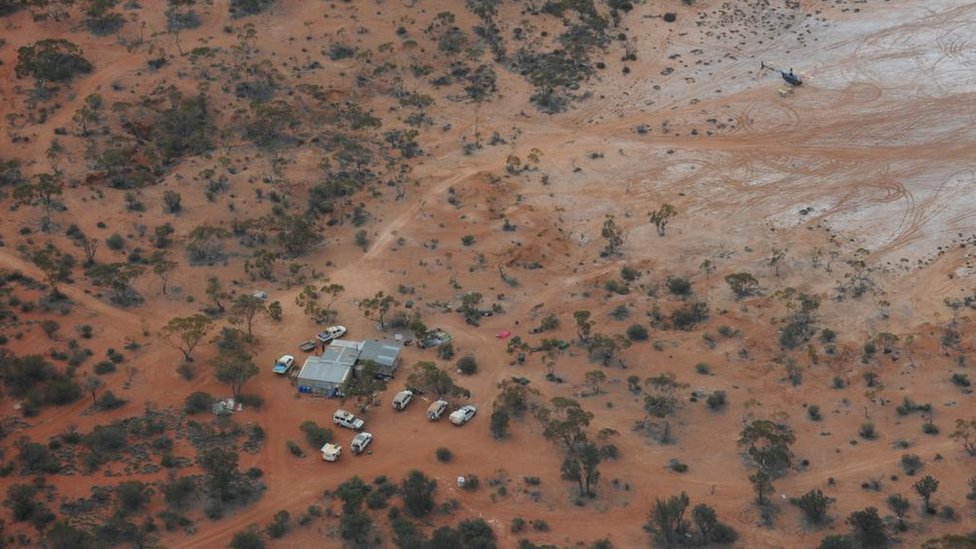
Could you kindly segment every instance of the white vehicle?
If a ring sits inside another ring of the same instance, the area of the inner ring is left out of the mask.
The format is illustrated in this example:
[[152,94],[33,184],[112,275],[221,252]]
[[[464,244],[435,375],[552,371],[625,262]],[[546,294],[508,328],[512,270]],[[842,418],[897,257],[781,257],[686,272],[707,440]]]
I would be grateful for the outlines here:
[[347,332],[347,328],[340,325],[334,325],[336,326],[331,326],[320,332],[316,336],[319,341],[323,343],[328,343],[335,339],[338,339],[344,336]]
[[323,461],[328,461],[332,462],[337,461],[341,453],[342,447],[339,445],[330,443],[326,443],[321,449],[321,453]]
[[292,355],[282,355],[276,362],[273,367],[273,371],[275,374],[282,375],[286,374],[293,368],[295,359]]
[[428,408],[427,413],[427,418],[431,421],[437,421],[443,414],[447,410],[448,404],[445,400],[437,400],[431,404]]
[[359,431],[363,429],[365,423],[363,419],[358,418],[351,413],[341,409],[336,411],[333,418],[334,423],[340,426]]
[[392,402],[392,407],[396,410],[403,411],[412,400],[414,395],[412,391],[408,390],[404,390],[397,393],[394,398]]
[[451,413],[449,417],[451,423],[458,425],[462,425],[468,422],[472,418],[473,418],[477,411],[477,407],[473,405],[467,405]]
[[265,291],[259,291],[261,290],[253,292],[251,296],[259,299],[263,301],[268,299],[268,293]]
[[362,454],[370,444],[373,439],[373,434],[366,432],[361,432],[355,435],[351,443],[351,449],[354,454]]

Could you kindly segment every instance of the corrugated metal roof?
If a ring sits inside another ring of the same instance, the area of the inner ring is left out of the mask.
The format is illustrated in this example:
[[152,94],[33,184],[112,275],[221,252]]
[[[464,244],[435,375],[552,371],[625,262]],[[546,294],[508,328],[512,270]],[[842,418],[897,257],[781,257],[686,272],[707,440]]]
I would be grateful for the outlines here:
[[382,340],[368,340],[363,343],[358,359],[362,361],[371,361],[381,366],[391,367],[395,365],[398,359],[402,348],[400,344],[394,341]]
[[346,358],[342,356],[337,357],[343,359],[343,362],[338,362],[325,355],[321,356],[313,356],[307,358],[298,376],[299,382],[306,380],[338,384],[344,383],[348,376],[355,361],[355,357],[353,357],[351,362],[346,362]]

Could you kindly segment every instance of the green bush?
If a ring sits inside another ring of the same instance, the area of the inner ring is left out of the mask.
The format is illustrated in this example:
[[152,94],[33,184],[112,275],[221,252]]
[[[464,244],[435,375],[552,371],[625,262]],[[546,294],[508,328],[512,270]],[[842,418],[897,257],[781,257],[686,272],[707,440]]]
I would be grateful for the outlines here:
[[103,410],[111,410],[119,408],[126,404],[129,401],[118,397],[111,391],[107,391],[98,398],[96,403],[97,407]]
[[626,334],[628,338],[632,341],[644,341],[648,339],[649,335],[647,328],[639,324],[634,324],[627,328]]
[[333,433],[329,428],[324,428],[312,421],[306,421],[301,424],[300,428],[305,434],[306,440],[311,447],[315,450],[319,450],[323,446],[333,440]]
[[121,250],[125,244],[125,240],[121,235],[117,233],[112,233],[105,241],[107,247],[112,250],[115,251]]
[[681,277],[669,277],[666,284],[669,291],[671,294],[679,296],[686,296],[691,294],[692,287],[690,282],[687,278]]
[[207,411],[209,411],[215,400],[213,396],[208,393],[199,391],[191,394],[185,399],[184,409],[185,413],[192,415]]
[[457,361],[457,367],[460,372],[465,375],[472,375],[476,373],[478,369],[478,365],[475,357],[471,355],[463,357]]
[[718,390],[709,395],[706,399],[706,403],[710,409],[717,410],[723,407],[727,404],[727,396],[725,391]]
[[305,454],[301,447],[294,441],[289,439],[286,443],[286,446],[291,454],[296,457],[300,458],[305,457]]
[[444,462],[449,462],[452,460],[453,456],[452,452],[448,448],[444,447],[439,447],[435,452],[436,457],[439,461]]

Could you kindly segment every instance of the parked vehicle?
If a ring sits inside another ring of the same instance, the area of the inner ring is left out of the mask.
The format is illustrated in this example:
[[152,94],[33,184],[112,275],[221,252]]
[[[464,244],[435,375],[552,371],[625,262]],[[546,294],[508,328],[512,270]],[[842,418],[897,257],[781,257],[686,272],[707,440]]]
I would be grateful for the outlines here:
[[355,435],[351,443],[351,449],[354,454],[362,454],[370,444],[373,439],[373,434],[366,432],[361,432]]
[[392,407],[396,410],[403,411],[412,400],[414,395],[412,391],[408,390],[404,390],[397,393],[394,398],[392,402]]
[[259,290],[252,293],[252,297],[258,298],[259,299],[263,301],[268,299],[268,292]]
[[336,411],[333,418],[334,423],[340,426],[359,431],[363,429],[365,422],[351,413],[341,409]]
[[339,445],[331,443],[326,443],[321,449],[321,453],[323,461],[329,461],[333,462],[338,460],[338,459],[341,454],[342,447]]
[[318,344],[315,339],[311,339],[300,343],[298,347],[302,351],[307,353],[315,350]]
[[468,422],[472,418],[473,418],[477,411],[477,407],[473,405],[467,405],[449,414],[450,422],[456,425],[462,425]]
[[342,338],[347,332],[347,328],[340,325],[334,325],[336,326],[331,326],[320,332],[316,336],[319,341],[325,344],[331,342],[332,340]]
[[420,349],[438,347],[452,341],[452,337],[445,331],[439,328],[435,328],[427,331],[419,337],[417,344]]
[[443,414],[447,410],[448,406],[447,402],[443,400],[437,400],[431,404],[428,408],[427,413],[427,418],[431,421],[437,421]]
[[276,362],[273,367],[273,373],[280,375],[285,375],[293,368],[295,360],[292,355],[282,355]]

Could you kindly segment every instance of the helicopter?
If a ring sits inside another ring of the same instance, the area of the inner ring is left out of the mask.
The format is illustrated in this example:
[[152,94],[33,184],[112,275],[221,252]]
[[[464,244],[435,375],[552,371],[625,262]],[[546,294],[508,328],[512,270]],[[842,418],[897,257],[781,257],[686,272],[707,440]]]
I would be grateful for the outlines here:
[[787,71],[780,70],[770,66],[767,66],[764,61],[761,61],[761,69],[767,69],[779,72],[783,80],[788,84],[795,87],[801,86],[803,82],[797,75],[795,75],[792,68]]

